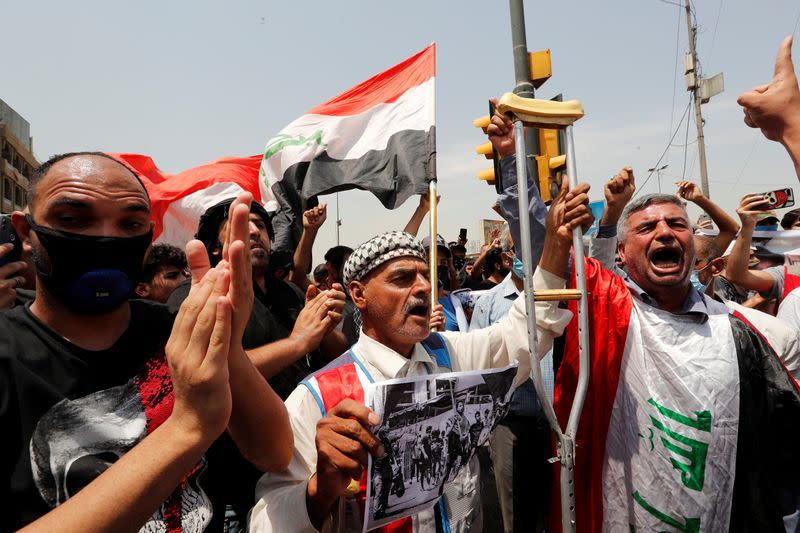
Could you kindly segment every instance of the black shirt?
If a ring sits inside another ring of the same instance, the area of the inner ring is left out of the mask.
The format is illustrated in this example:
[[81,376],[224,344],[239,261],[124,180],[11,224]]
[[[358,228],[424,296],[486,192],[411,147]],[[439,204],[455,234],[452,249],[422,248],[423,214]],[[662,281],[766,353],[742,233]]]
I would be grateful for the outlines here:
[[[205,490],[215,504],[215,515],[209,530],[218,531],[221,526],[221,514],[217,512],[219,502],[225,502],[244,520],[248,511],[255,503],[255,486],[262,473],[240,455],[233,441],[226,432],[213,444],[206,454],[209,460],[207,470],[203,476]],[[305,303],[304,294],[294,285],[267,275],[267,289],[266,294],[254,284],[254,301],[253,308],[242,339],[244,349],[251,349],[289,337],[296,320]],[[269,384],[284,401],[303,379],[322,365],[312,364],[317,356],[308,355],[301,358],[269,380]],[[188,295],[192,281],[188,279],[176,287],[166,304],[176,311]]]
[[468,288],[472,290],[488,290],[497,285],[494,282],[487,280],[482,279],[480,280],[467,279],[465,283],[462,286],[462,288]]
[[[304,294],[294,285],[267,275],[267,289],[266,294],[254,284],[254,301],[253,308],[242,339],[243,348],[247,350],[268,344],[289,337],[298,315],[305,305]],[[316,365],[312,366],[312,356],[301,358],[268,381],[280,398],[285,400],[302,380],[316,369]],[[166,303],[173,311],[177,310],[188,295],[192,280],[188,279],[177,286]]]
[[131,301],[130,326],[109,349],[98,351],[88,351],[68,342],[34,317],[27,305],[0,312],[0,424],[3,434],[0,444],[0,496],[4,508],[0,531],[14,530],[34,520],[87,484],[164,420],[171,410],[171,383],[163,355],[174,317],[165,306],[151,302]]

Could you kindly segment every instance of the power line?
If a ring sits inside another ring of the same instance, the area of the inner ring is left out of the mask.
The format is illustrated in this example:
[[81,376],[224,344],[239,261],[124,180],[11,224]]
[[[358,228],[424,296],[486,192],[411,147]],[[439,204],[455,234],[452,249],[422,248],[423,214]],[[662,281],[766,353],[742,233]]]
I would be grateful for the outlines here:
[[684,144],[671,143],[670,147],[675,148],[683,148],[687,146],[692,146],[697,144],[697,140],[692,140],[694,141],[688,141],[688,143]]
[[714,50],[715,41],[719,22],[723,5],[723,0],[720,0],[716,19],[715,21],[711,44],[708,56],[708,61],[709,65],[710,65]]
[[752,156],[757,146],[758,137],[753,135],[753,139],[750,150],[744,162],[737,178],[735,182],[734,181],[734,186],[738,185],[742,177],[744,172],[747,167]]
[[[671,108],[670,123],[668,131],[671,132],[674,124],[675,101],[677,90],[677,74],[678,70],[679,48],[681,24],[681,14],[683,10],[679,4],[678,7],[678,14],[676,32],[675,54],[675,58],[673,74],[673,88]],[[669,160],[669,155],[666,159]]]
[[[691,97],[687,106],[686,107],[676,128],[667,144],[666,148],[664,150],[661,154],[657,161],[651,168],[655,169],[658,168],[664,156],[668,151],[670,147],[672,142],[677,134],[691,106],[692,102]],[[648,182],[651,178],[654,173],[654,170],[650,171],[647,177],[643,183],[638,187],[636,193],[634,193],[634,196],[640,192]]]
[[798,14],[795,21],[794,28],[793,32],[792,33],[793,35],[797,33],[798,29],[798,25],[800,24],[800,11],[798,11]]

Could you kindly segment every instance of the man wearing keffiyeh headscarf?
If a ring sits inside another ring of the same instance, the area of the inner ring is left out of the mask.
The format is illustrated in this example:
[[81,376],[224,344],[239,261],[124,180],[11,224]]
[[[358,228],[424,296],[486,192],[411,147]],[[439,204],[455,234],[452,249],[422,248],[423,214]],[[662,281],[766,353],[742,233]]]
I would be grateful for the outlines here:
[[[288,471],[280,474],[264,474],[256,489],[257,503],[250,517],[250,532],[305,531],[361,531],[364,509],[368,455],[380,458],[387,452],[371,431],[380,421],[377,415],[364,405],[364,385],[375,381],[457,371],[503,367],[516,361],[520,362],[517,383],[529,376],[530,365],[524,297],[517,300],[506,318],[485,329],[469,333],[429,331],[431,285],[424,251],[418,240],[405,232],[389,232],[376,237],[358,247],[347,261],[344,275],[351,297],[364,319],[360,339],[347,353],[307,379],[285,401],[295,437],[295,452]],[[388,524],[379,530],[436,532],[438,520],[446,530],[467,531],[481,522],[479,484],[451,483],[460,490],[447,491],[437,506]],[[551,235],[592,224],[585,183],[575,190],[560,197],[548,222]],[[571,319],[573,313],[558,308],[555,302],[536,302],[537,332],[542,345],[549,345]],[[533,276],[536,289],[563,288],[564,280],[541,269]],[[458,474],[475,475],[476,465],[469,465]],[[463,512],[449,513],[455,504]]]

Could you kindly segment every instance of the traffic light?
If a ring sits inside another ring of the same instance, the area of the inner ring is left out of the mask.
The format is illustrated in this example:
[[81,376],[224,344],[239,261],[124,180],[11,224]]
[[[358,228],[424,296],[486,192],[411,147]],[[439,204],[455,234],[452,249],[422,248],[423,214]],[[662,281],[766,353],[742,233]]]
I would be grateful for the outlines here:
[[[499,167],[499,156],[492,146],[491,142],[486,142],[476,146],[476,153],[483,156],[487,159],[493,160],[493,164],[492,168],[483,170],[478,173],[478,179],[485,181],[490,185],[494,185],[497,192],[501,193],[501,183],[498,182],[497,178],[500,174]],[[494,107],[490,102],[489,107],[489,114],[478,118],[473,121],[473,125],[486,133],[491,120],[491,117],[494,113]]]
[[[485,142],[485,143],[478,145],[475,150],[477,154],[482,155],[487,159],[494,159],[495,153],[491,142]],[[495,178],[495,169],[494,166],[491,168],[483,170],[478,173],[478,178],[493,186],[496,183]],[[487,128],[490,122],[490,116],[488,115],[478,118],[473,121],[474,126],[482,129],[485,134],[487,132]]]
[[[558,187],[562,166],[554,165],[553,158],[560,156],[562,143],[557,130],[547,130],[539,129],[538,133],[539,137],[540,154],[535,156],[539,178],[539,189],[543,200],[548,204],[558,193]],[[537,89],[552,76],[552,67],[550,49],[528,53],[528,57],[532,83]],[[493,160],[493,167],[480,171],[478,175],[479,179],[493,185],[498,193],[502,193],[502,184],[498,179],[500,175],[499,158],[490,141],[476,146],[476,153]],[[487,129],[494,111],[494,107],[490,103],[489,114],[473,120],[473,125],[487,133]],[[560,94],[554,99],[561,100]]]
[[560,182],[560,175],[565,165],[565,157],[562,153],[559,130],[551,129],[538,129],[539,143],[539,150],[540,154],[536,156],[539,181],[539,188],[542,199],[545,203],[549,203],[557,196]]
[[535,89],[537,89],[552,76],[552,67],[550,49],[546,49],[546,50],[534,52],[529,52],[529,65],[531,81]]

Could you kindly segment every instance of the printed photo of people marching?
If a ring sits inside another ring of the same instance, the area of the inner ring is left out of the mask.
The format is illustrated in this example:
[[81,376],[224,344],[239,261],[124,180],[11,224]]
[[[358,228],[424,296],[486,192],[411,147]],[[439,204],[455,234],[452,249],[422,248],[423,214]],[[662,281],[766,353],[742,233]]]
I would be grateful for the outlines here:
[[456,481],[470,462],[478,446],[484,445],[496,423],[504,418],[508,411],[517,365],[501,369],[445,374],[387,381],[375,385],[372,391],[373,410],[382,416],[382,422],[374,431],[387,453],[381,458],[373,458],[369,470],[369,485],[366,509],[365,531],[415,513],[436,503],[449,483]]

